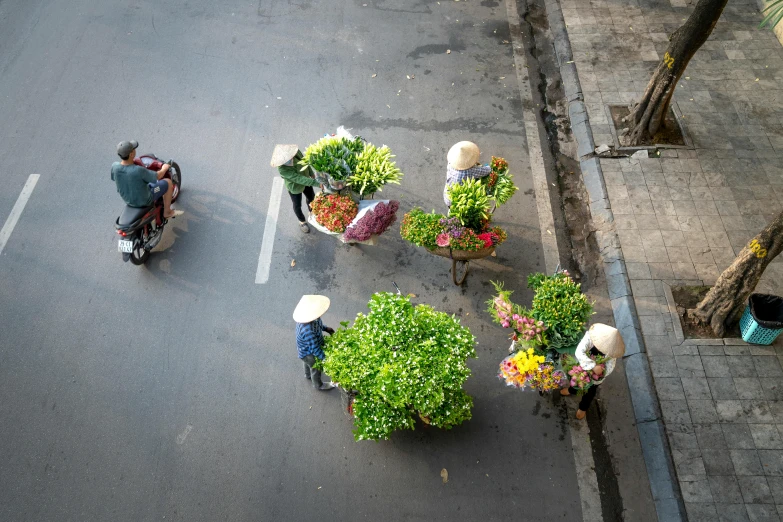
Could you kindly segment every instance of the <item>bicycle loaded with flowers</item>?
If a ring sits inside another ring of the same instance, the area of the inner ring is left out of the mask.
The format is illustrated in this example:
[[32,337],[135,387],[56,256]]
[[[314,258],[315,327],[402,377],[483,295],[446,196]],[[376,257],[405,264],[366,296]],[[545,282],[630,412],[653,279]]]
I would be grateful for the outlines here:
[[530,309],[510,301],[512,292],[504,289],[502,283],[493,283],[497,294],[487,302],[488,311],[495,322],[511,330],[511,354],[500,362],[498,377],[514,388],[534,390],[543,393],[570,386],[582,392],[601,381],[605,375],[604,359],[595,355],[596,367],[589,371],[582,369],[573,354],[585,330],[585,325],[592,312],[592,305],[581,291],[581,286],[573,280],[567,271],[561,271],[552,276],[539,273],[528,276],[528,287],[535,291]]
[[302,160],[303,170],[311,169],[324,190],[316,197],[311,206],[310,224],[322,232],[335,236],[343,242],[354,243],[375,244],[377,237],[388,229],[396,220],[396,214],[400,203],[392,200],[369,200],[387,184],[400,184],[403,174],[391,158],[395,157],[387,146],[377,147],[359,137],[354,137],[341,128],[338,135],[326,136],[306,149]]
[[[485,258],[493,253],[495,248],[506,240],[507,234],[501,227],[492,225],[491,206],[500,201],[494,189],[500,178],[495,177],[492,190],[488,186],[489,180],[469,179],[450,187],[448,192],[451,203],[448,214],[426,213],[421,208],[414,208],[404,216],[401,227],[401,237],[415,245],[428,249],[432,254],[453,259],[452,270],[455,284],[461,284],[467,272],[467,260]],[[510,188],[506,185],[499,195],[505,203],[516,189],[511,182]],[[458,278],[457,271],[457,262],[463,263],[463,273]],[[510,182],[506,163],[503,179]]]

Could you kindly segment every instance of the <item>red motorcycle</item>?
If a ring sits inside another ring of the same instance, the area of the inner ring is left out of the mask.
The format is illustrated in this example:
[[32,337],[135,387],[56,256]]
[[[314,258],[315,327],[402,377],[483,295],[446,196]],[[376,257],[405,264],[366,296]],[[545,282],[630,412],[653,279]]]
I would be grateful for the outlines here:
[[[148,259],[151,251],[161,240],[164,228],[168,221],[164,216],[163,198],[159,198],[152,206],[140,208],[126,206],[116,221],[115,226],[117,233],[120,237],[118,247],[125,262],[129,260],[135,265],[143,265]],[[170,167],[164,176],[173,182],[172,203],[176,201],[180,193],[181,187],[181,169],[176,162],[170,161]],[[156,172],[162,169],[164,162],[152,154],[139,156],[134,159],[135,164]]]

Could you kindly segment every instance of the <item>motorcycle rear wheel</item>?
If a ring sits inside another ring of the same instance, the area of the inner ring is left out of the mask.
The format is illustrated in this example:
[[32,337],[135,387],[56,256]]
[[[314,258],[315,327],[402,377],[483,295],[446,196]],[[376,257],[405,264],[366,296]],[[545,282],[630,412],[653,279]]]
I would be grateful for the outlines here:
[[172,162],[170,170],[171,170],[171,179],[174,186],[172,196],[172,203],[177,200],[181,191],[181,185],[182,175],[181,170],[179,166],[176,162]]
[[148,259],[150,255],[150,251],[146,250],[143,245],[146,243],[147,237],[146,231],[142,231],[139,235],[138,239],[134,245],[134,250],[130,254],[130,260],[134,265],[139,266],[145,264]]

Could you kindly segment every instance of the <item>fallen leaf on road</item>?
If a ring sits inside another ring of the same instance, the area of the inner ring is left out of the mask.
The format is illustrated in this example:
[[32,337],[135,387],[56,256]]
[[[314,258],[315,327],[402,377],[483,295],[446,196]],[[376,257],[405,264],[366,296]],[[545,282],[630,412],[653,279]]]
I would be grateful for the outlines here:
[[503,40],[502,43],[505,44],[509,44],[510,42],[506,40]]
[[319,490],[323,488],[321,486],[320,485],[317,489]]
[[389,104],[385,105],[388,106],[386,107],[390,109],[390,105]]
[[373,78],[377,77],[377,74],[372,74],[371,78],[372,77]]
[[444,484],[448,482],[448,473],[447,469],[443,468],[440,473],[440,475]]
[[504,77],[506,76],[502,76],[498,78],[501,79],[501,80],[506,78]]
[[295,259],[292,259],[291,264],[290,266],[293,267],[296,265]]
[[547,229],[547,233],[551,235],[552,235],[551,231]]
[[449,49],[447,49],[446,52],[446,54],[451,54],[451,50]]

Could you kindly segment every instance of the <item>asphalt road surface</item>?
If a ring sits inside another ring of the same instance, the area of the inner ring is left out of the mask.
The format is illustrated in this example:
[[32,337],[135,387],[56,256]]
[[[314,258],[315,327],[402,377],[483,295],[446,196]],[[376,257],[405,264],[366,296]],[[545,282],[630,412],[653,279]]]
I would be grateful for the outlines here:
[[[559,401],[507,389],[495,375],[507,348],[506,332],[489,322],[484,303],[491,295],[490,280],[502,280],[527,302],[526,275],[543,269],[539,227],[529,168],[505,4],[494,0],[420,0],[100,1],[3,0],[0,4],[0,225],[11,212],[30,174],[41,175],[0,257],[0,519],[9,521],[202,520],[581,520],[580,504],[570,440]],[[451,284],[450,263],[402,241],[397,224],[374,246],[350,247],[318,232],[302,235],[283,192],[267,284],[254,284],[276,169],[268,167],[274,143],[308,144],[342,124],[375,143],[390,145],[405,176],[402,186],[385,189],[381,196],[400,200],[402,212],[416,206],[444,211],[441,195],[448,147],[465,138],[479,143],[485,161],[493,154],[507,158],[521,190],[495,217],[510,235],[496,257],[474,262],[464,288]],[[373,291],[393,291],[392,281],[421,301],[459,316],[479,342],[466,388],[476,399],[471,421],[448,432],[422,426],[379,443],[354,441],[337,392],[317,393],[304,378],[295,350],[292,311],[302,293],[323,293],[333,301],[324,323],[334,326],[364,310]],[[145,268],[122,262],[112,224],[123,206],[108,175],[117,142],[139,139],[142,151],[176,159],[183,169],[182,216],[173,222]]]

